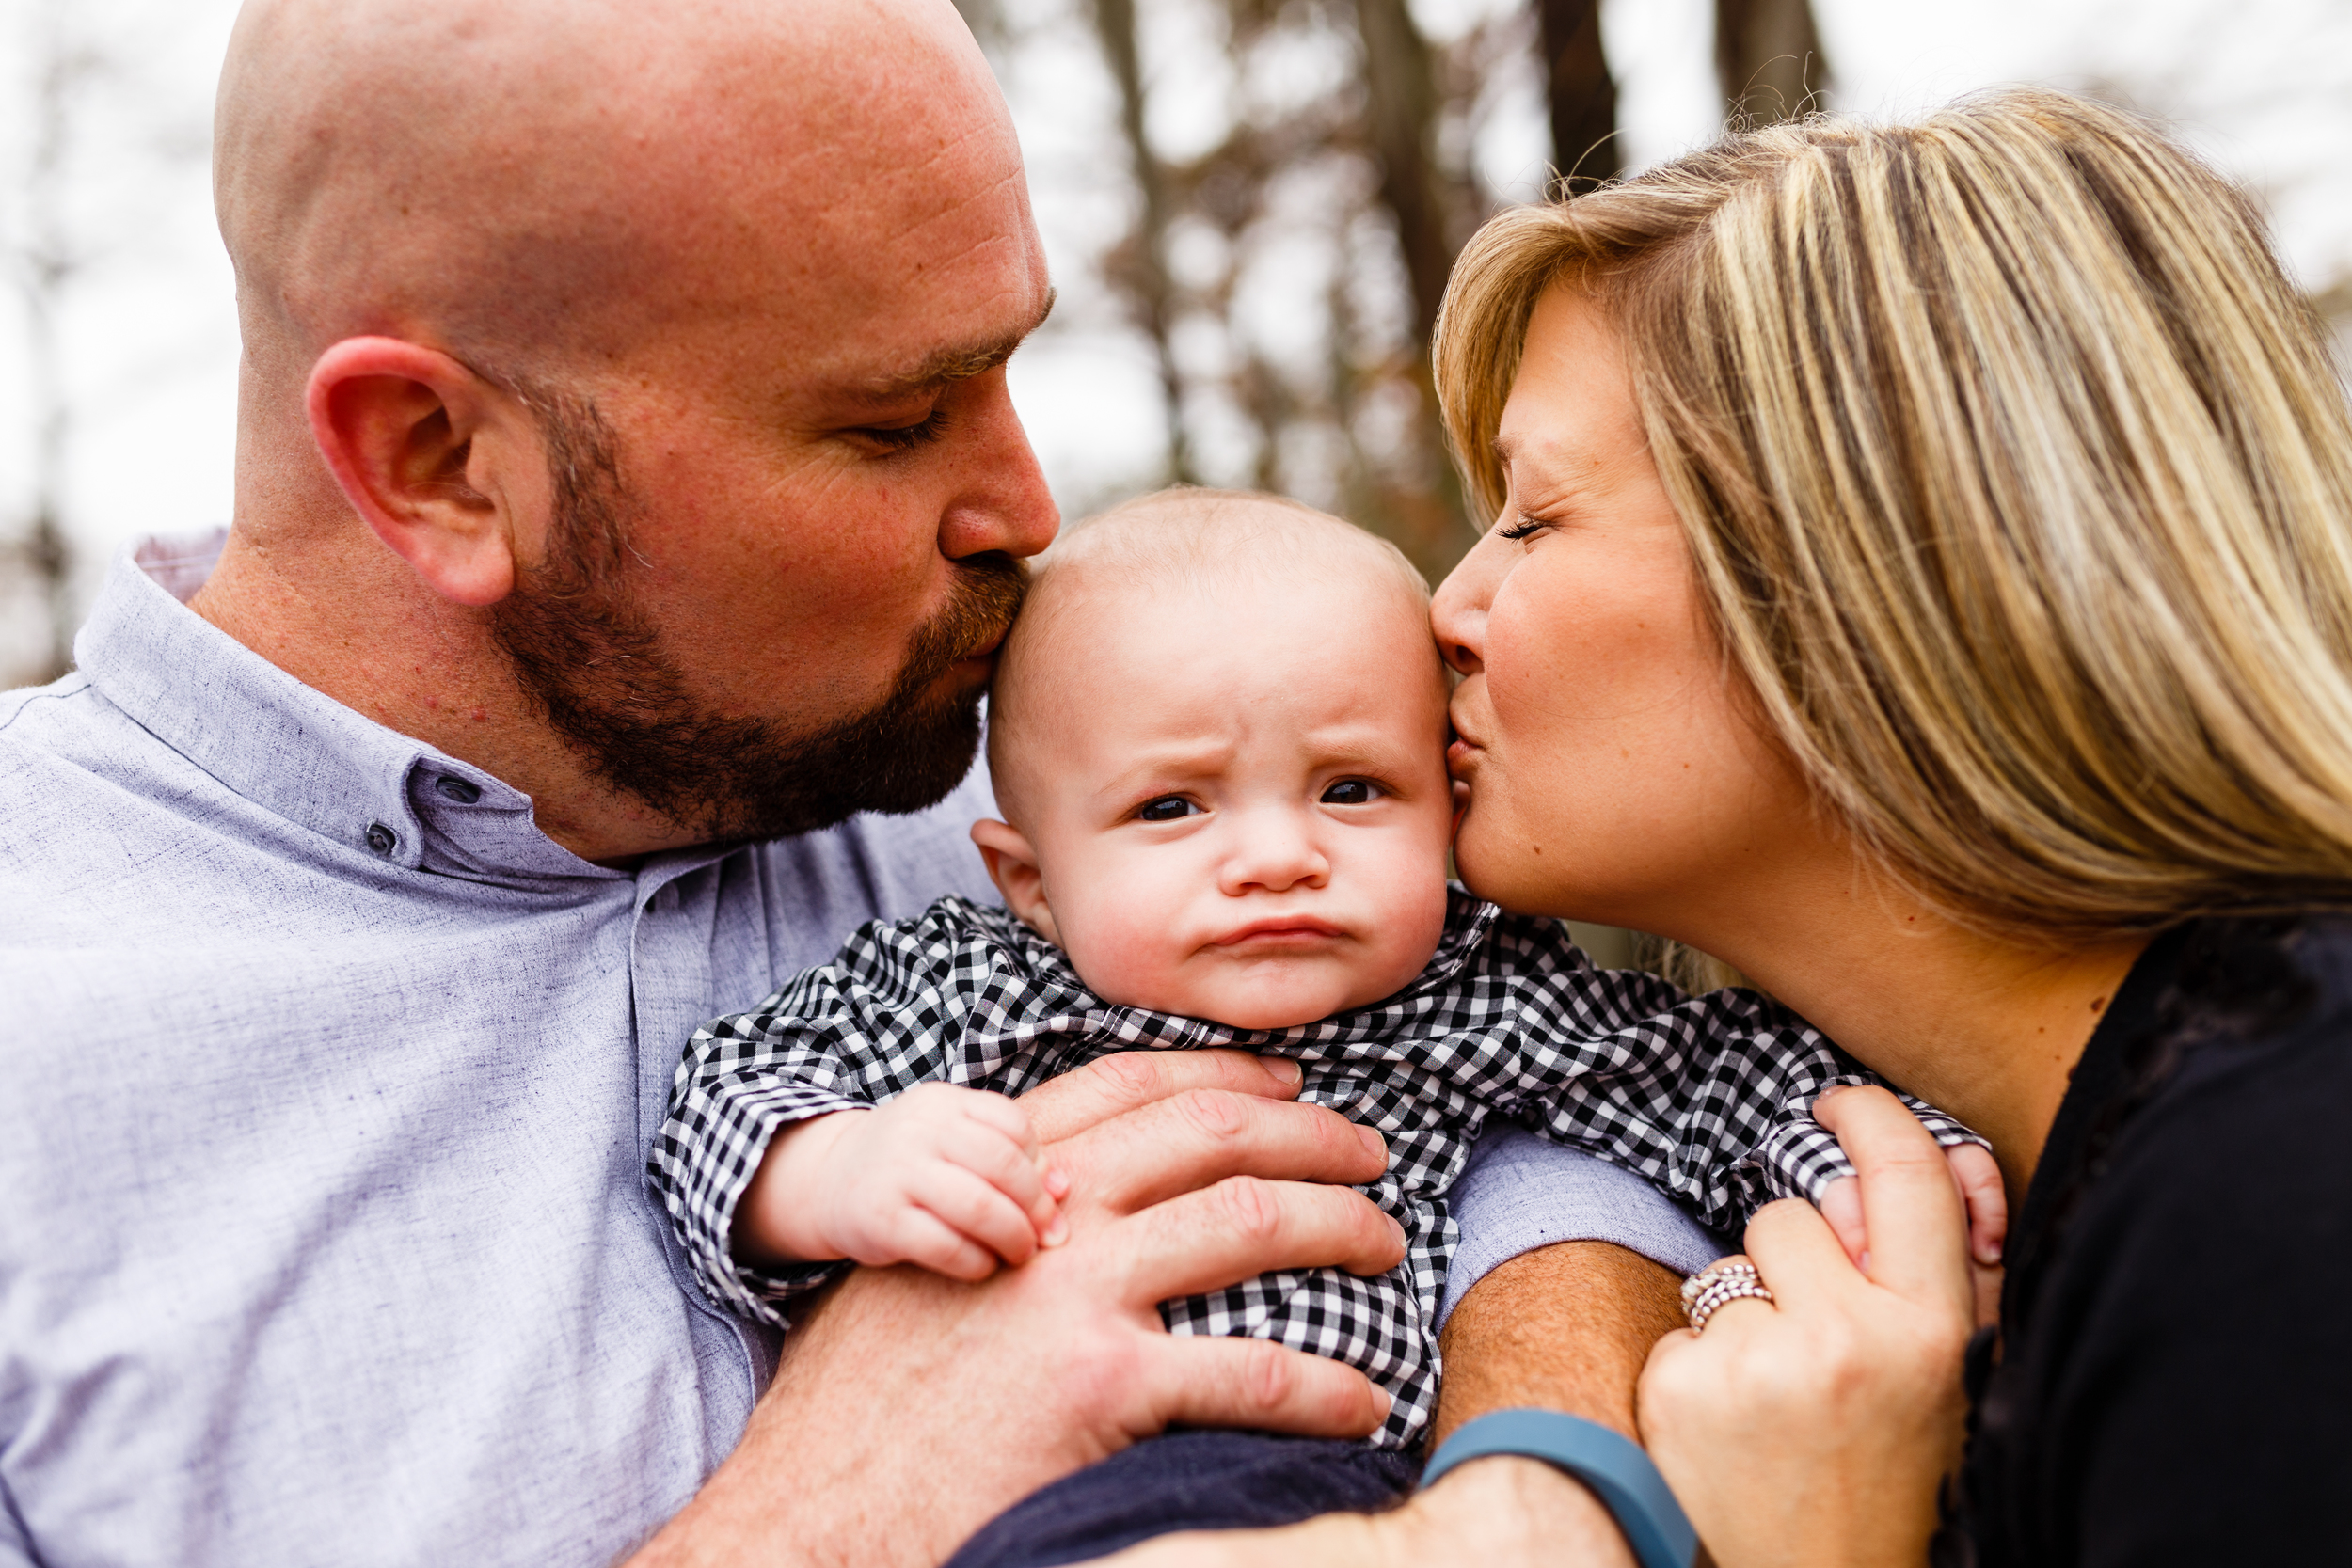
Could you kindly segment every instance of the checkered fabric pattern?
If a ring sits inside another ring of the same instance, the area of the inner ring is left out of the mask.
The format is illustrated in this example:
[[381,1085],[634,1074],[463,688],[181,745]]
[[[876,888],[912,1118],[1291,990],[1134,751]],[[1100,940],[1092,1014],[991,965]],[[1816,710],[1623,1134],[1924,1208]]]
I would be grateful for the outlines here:
[[[1301,1101],[1331,1107],[1389,1139],[1390,1170],[1364,1191],[1405,1227],[1409,1251],[1396,1270],[1367,1279],[1328,1269],[1272,1273],[1216,1293],[1162,1304],[1170,1333],[1256,1336],[1350,1363],[1379,1383],[1395,1402],[1376,1445],[1409,1448],[1426,1429],[1438,1391],[1435,1314],[1456,1234],[1444,1200],[1487,1116],[1502,1115],[1643,1175],[1715,1228],[1732,1228],[1771,1197],[1817,1195],[1851,1167],[1805,1107],[1828,1085],[1875,1081],[1794,1016],[1746,990],[1691,997],[1644,972],[1596,970],[1555,921],[1504,915],[1455,887],[1441,944],[1422,975],[1385,1002],[1307,1025],[1259,1033],[1107,1003],[1089,993],[1062,953],[1003,910],[944,897],[918,919],[863,927],[832,964],[804,974],[749,1011],[714,1021],[690,1041],[648,1166],[701,1284],[723,1306],[784,1327],[787,1301],[850,1266],[812,1263],[771,1274],[738,1265],[727,1247],[737,1203],[773,1135],[787,1123],[836,1111],[870,1107],[924,1082],[944,1081],[1014,1095],[1114,1052],[1232,1046],[1290,1056],[1303,1064]],[[1975,1139],[1956,1122],[1913,1101],[1943,1143]]]

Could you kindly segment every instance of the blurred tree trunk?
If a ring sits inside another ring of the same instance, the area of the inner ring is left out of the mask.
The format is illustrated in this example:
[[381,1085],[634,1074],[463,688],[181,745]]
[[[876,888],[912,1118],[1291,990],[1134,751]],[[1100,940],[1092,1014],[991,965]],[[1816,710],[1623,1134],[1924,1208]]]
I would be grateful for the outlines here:
[[1172,347],[1173,301],[1167,258],[1167,233],[1171,214],[1167,172],[1148,141],[1135,0],[1094,0],[1095,27],[1119,91],[1121,125],[1141,210],[1131,238],[1105,261],[1133,303],[1140,325],[1153,344],[1167,412],[1167,475],[1174,483],[1191,483],[1196,479],[1184,431],[1181,377]]
[[1380,166],[1380,198],[1394,216],[1413,299],[1416,339],[1425,351],[1435,324],[1456,247],[1452,196],[1438,171],[1433,150],[1439,99],[1432,53],[1411,18],[1406,0],[1357,0],[1356,12],[1363,51],[1370,138]]
[[33,103],[33,133],[22,196],[22,229],[10,246],[26,324],[27,373],[34,422],[31,513],[23,537],[8,550],[24,572],[46,618],[45,667],[34,673],[35,682],[46,683],[72,669],[74,619],[71,590],[72,555],[63,523],[63,493],[72,406],[65,377],[58,328],[67,291],[86,262],[71,233],[66,213],[76,95],[103,63],[94,54],[72,43],[67,36],[68,0],[52,0],[40,18],[41,50]]
[[1539,47],[1547,69],[1547,92],[1554,163],[1567,195],[1581,194],[1623,171],[1616,137],[1616,90],[1608,70],[1599,25],[1599,0],[1536,0]]
[[1736,124],[1765,125],[1816,109],[1830,77],[1809,0],[1716,0],[1716,66],[1722,91]]
[[[1478,216],[1468,180],[1448,175],[1436,157],[1437,128],[1443,102],[1436,58],[1410,14],[1407,0],[1355,0],[1363,55],[1368,138],[1379,167],[1379,197],[1393,217],[1412,300],[1414,357],[1410,375],[1420,401],[1421,483],[1409,492],[1388,495],[1387,532],[1424,568],[1440,562],[1448,566],[1468,542],[1469,527],[1457,478],[1446,454],[1431,372],[1430,347],[1454,257]],[[1345,384],[1334,387],[1334,398],[1344,405],[1352,397]]]

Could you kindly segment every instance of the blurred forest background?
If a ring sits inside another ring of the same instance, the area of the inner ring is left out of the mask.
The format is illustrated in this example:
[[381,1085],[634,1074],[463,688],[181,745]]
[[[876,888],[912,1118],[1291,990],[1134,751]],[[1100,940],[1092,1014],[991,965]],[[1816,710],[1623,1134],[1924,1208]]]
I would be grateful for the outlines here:
[[[1997,81],[2038,80],[2090,90],[2166,118],[2269,204],[2296,276],[2338,321],[2352,321],[2352,0],[1983,0],[1969,8],[1877,0],[959,0],[1012,102],[1061,302],[1052,322],[1014,362],[1015,393],[1066,513],[1073,517],[1170,478],[1277,489],[1339,511],[1396,540],[1435,579],[1471,538],[1429,399],[1426,343],[1452,257],[1497,205],[1587,186],[1706,141],[1730,119],[1768,120],[1819,106],[1900,114]],[[234,0],[0,0],[0,253],[15,308],[0,310],[0,686],[47,679],[70,664],[72,637],[110,557],[141,533],[189,533],[228,520],[236,352],[230,275],[210,221],[210,95]]]

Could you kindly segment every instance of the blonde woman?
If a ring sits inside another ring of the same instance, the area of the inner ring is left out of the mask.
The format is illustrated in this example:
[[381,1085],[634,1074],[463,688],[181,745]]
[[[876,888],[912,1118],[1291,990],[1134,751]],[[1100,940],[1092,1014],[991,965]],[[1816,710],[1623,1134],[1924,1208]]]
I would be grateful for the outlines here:
[[[1458,670],[1456,775],[1470,787],[1456,856],[1471,886],[1509,907],[1653,929],[1735,965],[1890,1080],[1955,1112],[1993,1139],[2014,1214],[1997,1329],[1976,1339],[1961,1211],[1928,1138],[1883,1092],[1855,1089],[1823,1105],[1864,1173],[1847,1240],[1803,1204],[1763,1211],[1710,1317],[1660,1343],[1639,1387],[1640,1434],[1718,1564],[2169,1563],[2341,1560],[2340,1505],[2352,1495],[2352,426],[2320,337],[2238,195],[2129,116],[2057,92],[2015,91],[1894,128],[1824,119],[1744,135],[1592,197],[1498,216],[1460,260],[1439,334],[1439,379],[1454,437],[1495,527],[1437,596],[1436,632]],[[1221,1544],[1230,1560],[1400,1560],[1449,1480],[1386,1521]]]

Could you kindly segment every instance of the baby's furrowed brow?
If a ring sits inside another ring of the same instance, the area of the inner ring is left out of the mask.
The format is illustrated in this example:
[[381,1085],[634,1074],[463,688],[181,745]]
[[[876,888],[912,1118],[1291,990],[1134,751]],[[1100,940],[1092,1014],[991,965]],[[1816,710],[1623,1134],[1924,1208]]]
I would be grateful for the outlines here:
[[1139,797],[1156,791],[1179,789],[1223,772],[1232,765],[1234,749],[1228,742],[1219,742],[1155,748],[1138,752],[1129,765],[1115,773],[1094,791],[1098,799]]

